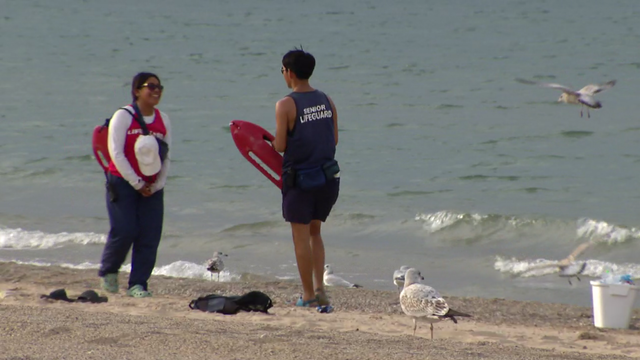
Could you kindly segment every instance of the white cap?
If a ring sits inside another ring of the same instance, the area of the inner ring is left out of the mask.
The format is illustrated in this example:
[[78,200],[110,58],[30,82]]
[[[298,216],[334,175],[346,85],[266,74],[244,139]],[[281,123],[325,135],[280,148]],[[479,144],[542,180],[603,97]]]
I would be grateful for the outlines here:
[[159,147],[155,136],[151,135],[140,135],[137,139],[134,146],[135,155],[137,159],[139,168],[143,175],[150,176],[157,174],[161,168],[161,160],[159,154]]

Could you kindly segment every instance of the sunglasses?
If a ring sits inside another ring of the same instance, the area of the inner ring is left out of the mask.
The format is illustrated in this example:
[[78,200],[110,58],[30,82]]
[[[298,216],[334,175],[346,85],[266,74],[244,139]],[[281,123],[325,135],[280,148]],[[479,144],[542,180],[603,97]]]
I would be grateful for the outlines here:
[[142,87],[147,87],[150,91],[154,91],[156,90],[163,91],[164,87],[164,86],[158,84],[150,83],[146,83],[140,86]]
[[281,67],[281,74],[282,74],[286,71],[284,70],[289,70],[284,68],[286,67]]

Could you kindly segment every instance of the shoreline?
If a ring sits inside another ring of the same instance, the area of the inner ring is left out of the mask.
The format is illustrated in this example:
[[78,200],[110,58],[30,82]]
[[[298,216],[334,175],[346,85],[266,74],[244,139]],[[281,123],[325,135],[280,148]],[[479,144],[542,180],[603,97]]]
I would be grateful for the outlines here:
[[[473,359],[481,357],[496,359],[621,359],[640,356],[640,309],[635,309],[629,330],[604,330],[593,327],[591,308],[571,305],[469,297],[445,297],[452,308],[473,315],[471,319],[459,319],[457,326],[448,320],[434,325],[434,341],[429,340],[429,324],[419,322],[416,337],[412,336],[412,320],[401,312],[396,292],[362,289],[327,288],[336,311],[331,314],[319,314],[313,309],[299,309],[288,304],[298,296],[299,285],[291,281],[247,281],[218,283],[205,280],[152,276],[149,283],[154,298],[136,299],[126,297],[122,289],[119,294],[109,294],[99,289],[97,271],[0,263],[0,294],[5,295],[0,298],[0,346],[11,359],[125,358],[129,359],[168,358],[200,359],[205,356],[223,359],[245,359],[260,357],[279,359],[308,358],[364,359],[386,357],[392,359]],[[253,290],[262,291],[272,298],[274,305],[269,314],[243,313],[225,316],[188,309],[192,299],[209,294],[240,295]],[[64,287],[71,299],[91,288],[109,299],[108,303],[98,304],[69,303],[39,299],[41,295]],[[127,273],[121,273],[120,284],[126,283]]]

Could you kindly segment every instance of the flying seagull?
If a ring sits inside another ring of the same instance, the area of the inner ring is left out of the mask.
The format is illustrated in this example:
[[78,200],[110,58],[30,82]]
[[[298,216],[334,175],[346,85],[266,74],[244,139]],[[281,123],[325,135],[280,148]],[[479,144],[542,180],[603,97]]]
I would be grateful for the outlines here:
[[212,279],[212,275],[213,273],[217,273],[217,279],[219,283],[219,274],[224,268],[224,263],[222,259],[223,256],[228,256],[228,255],[221,252],[214,252],[213,257],[207,261],[206,265],[207,271],[211,272],[210,277],[210,279]]
[[470,315],[451,309],[443,298],[434,288],[420,283],[424,279],[421,274],[417,269],[411,268],[405,274],[404,288],[400,295],[400,301],[401,307],[404,313],[412,318],[414,323],[413,335],[415,335],[418,319],[430,323],[431,339],[433,339],[433,323],[435,323],[448,318],[457,324],[456,316],[461,317],[472,317]]
[[576,277],[578,281],[582,281],[579,276],[583,273],[586,267],[587,263],[586,262],[577,263],[566,266],[559,266],[560,270],[559,276],[568,278],[569,285],[572,285],[571,278]]
[[576,258],[589,247],[596,243],[593,241],[589,241],[579,245],[565,258],[556,262],[534,265],[526,269],[524,272],[528,272],[532,270],[553,267],[557,267],[559,270],[559,276],[568,278],[569,285],[572,285],[571,280],[572,277],[576,277],[580,282],[581,280],[579,276],[584,272],[587,264],[586,262],[576,262]]
[[554,83],[548,83],[532,81],[519,78],[515,80],[524,84],[536,85],[560,90],[563,92],[557,102],[561,102],[569,104],[577,104],[581,105],[581,117],[583,117],[583,109],[586,105],[588,117],[590,118],[589,108],[597,109],[602,107],[601,102],[597,101],[593,96],[598,93],[611,88],[616,84],[616,79],[602,84],[590,84],[577,91],[563,85]]

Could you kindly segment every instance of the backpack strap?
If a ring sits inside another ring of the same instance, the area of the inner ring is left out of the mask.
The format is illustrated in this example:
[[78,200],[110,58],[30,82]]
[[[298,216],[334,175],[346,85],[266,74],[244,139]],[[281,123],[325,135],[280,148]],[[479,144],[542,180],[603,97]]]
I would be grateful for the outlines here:
[[197,305],[197,303],[199,299],[194,299],[196,300],[192,300],[189,305],[189,308],[193,310],[194,309],[200,309]]
[[[124,107],[119,108],[120,110],[124,110],[132,116],[132,120],[135,120],[141,126],[144,135],[148,135],[149,131],[145,122],[144,121],[137,104],[134,103],[132,106],[134,109],[135,113],[132,113],[128,108]],[[107,118],[102,126],[102,128],[108,128],[111,118]]]
[[132,118],[135,117],[135,114],[131,112],[128,108],[124,107],[119,108],[122,110],[124,110],[129,113],[132,117]]
[[214,294],[209,294],[211,295],[202,296],[198,298],[191,301],[188,308],[201,310],[206,312],[206,306],[209,299],[222,297],[220,295]]
[[143,135],[149,135],[149,131],[147,125],[144,121],[143,117],[136,103],[135,102],[130,106],[132,106],[135,112],[135,114],[125,107],[119,108],[129,113],[132,117],[132,119],[136,121],[139,125],[143,131]]

